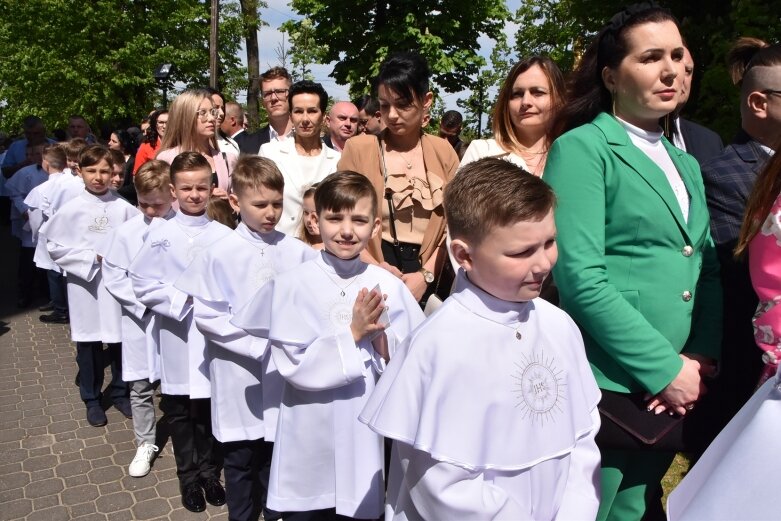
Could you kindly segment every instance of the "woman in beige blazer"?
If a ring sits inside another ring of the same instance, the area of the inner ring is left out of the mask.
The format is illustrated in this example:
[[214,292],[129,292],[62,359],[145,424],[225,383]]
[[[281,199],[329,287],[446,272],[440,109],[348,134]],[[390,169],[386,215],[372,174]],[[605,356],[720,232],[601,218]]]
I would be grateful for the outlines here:
[[442,198],[443,189],[458,168],[459,158],[447,140],[422,133],[423,120],[431,105],[433,96],[429,89],[429,68],[424,58],[415,53],[399,53],[391,56],[382,64],[377,80],[381,116],[387,128],[378,136],[360,135],[348,140],[338,165],[339,170],[352,170],[363,174],[371,180],[381,201],[382,233],[373,239],[368,249],[372,257],[385,268],[400,277],[418,301],[433,290],[447,255],[444,245],[445,225]]

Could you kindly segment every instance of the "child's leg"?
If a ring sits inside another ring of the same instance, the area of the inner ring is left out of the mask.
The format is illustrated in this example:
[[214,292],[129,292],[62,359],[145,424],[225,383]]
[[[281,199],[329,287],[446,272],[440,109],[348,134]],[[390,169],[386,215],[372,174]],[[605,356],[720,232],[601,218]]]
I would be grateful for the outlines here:
[[104,379],[103,360],[103,351],[101,342],[76,342],[77,352],[76,360],[80,377],[79,381],[80,395],[82,399],[87,407],[100,406],[101,398],[101,392]]
[[132,411],[133,424],[137,445],[140,446],[144,443],[154,445],[156,438],[156,425],[155,410],[153,398],[154,389],[149,380],[144,379],[132,382],[130,390],[130,400]]
[[35,248],[21,246],[19,254],[18,275],[19,290],[17,295],[19,307],[25,307],[31,302],[34,296],[34,284],[36,272],[35,265],[33,260]]
[[219,480],[223,458],[221,448],[221,444],[213,437],[211,429],[211,403],[210,399],[193,399],[193,422],[195,437],[195,447],[198,466],[198,472],[201,480],[208,480],[212,479]]
[[270,479],[270,474],[274,443],[262,440],[263,445],[261,449],[260,460],[259,478],[260,482],[260,494],[259,499],[263,509],[263,517],[265,521],[276,521],[282,519],[282,513],[270,509],[266,507],[266,503]]
[[108,388],[109,395],[112,401],[122,413],[128,416],[130,412],[130,405],[128,400],[129,394],[129,387],[127,383],[122,380],[122,343],[111,343],[107,344],[111,370],[112,378]]
[[163,394],[160,403],[160,407],[166,418],[171,440],[173,446],[178,478],[182,490],[191,485],[199,483],[198,467],[195,462],[195,439],[190,408],[191,408],[191,401],[188,395],[175,395]]
[[223,444],[226,503],[231,521],[254,521],[258,519],[261,508],[259,485],[259,473],[264,440],[257,440],[228,442]]
[[46,275],[49,288],[49,293],[54,312],[63,315],[67,315],[67,295],[64,283],[64,277],[59,273],[53,270],[47,270]]

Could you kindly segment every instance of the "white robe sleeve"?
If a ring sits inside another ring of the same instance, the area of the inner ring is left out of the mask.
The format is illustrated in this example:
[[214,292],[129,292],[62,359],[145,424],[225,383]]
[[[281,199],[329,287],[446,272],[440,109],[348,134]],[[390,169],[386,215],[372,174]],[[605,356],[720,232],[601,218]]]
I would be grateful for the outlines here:
[[105,287],[120,304],[127,313],[141,320],[147,308],[139,302],[134,292],[131,280],[126,270],[104,259],[102,263],[102,274]]
[[409,492],[410,498],[423,519],[490,519],[519,521],[532,519],[529,515],[529,507],[518,503],[501,488],[484,479],[480,471],[469,471],[460,467],[433,459],[428,453],[413,448],[407,444],[399,442],[397,445],[402,466],[406,466],[405,481],[410,485]]
[[92,281],[100,269],[100,263],[97,262],[97,255],[94,249],[88,248],[77,248],[64,246],[49,239],[47,242],[47,249],[53,261],[65,272],[69,275],[73,275],[86,281]]
[[600,470],[601,456],[595,440],[600,424],[599,410],[595,407],[591,412],[591,417],[595,427],[590,433],[578,440],[570,455],[570,464],[569,473],[559,509],[555,517],[556,521],[566,521],[584,519],[596,519],[600,498]]
[[228,302],[212,302],[195,296],[193,305],[195,323],[199,331],[211,342],[225,349],[240,355],[259,360],[265,355],[268,343],[268,339],[250,335],[244,330],[230,323],[233,317]]
[[192,301],[188,299],[188,295],[180,290],[176,289],[172,283],[168,283],[145,276],[136,272],[131,272],[131,279],[134,292],[138,300],[144,305],[156,313],[163,315],[176,320],[183,320],[192,309]]
[[271,340],[271,352],[273,360],[279,372],[290,384],[299,389],[313,391],[338,388],[349,384],[363,377],[366,367],[363,354],[354,341],[349,327],[344,327],[335,333],[317,336],[309,345],[286,344],[276,340]]

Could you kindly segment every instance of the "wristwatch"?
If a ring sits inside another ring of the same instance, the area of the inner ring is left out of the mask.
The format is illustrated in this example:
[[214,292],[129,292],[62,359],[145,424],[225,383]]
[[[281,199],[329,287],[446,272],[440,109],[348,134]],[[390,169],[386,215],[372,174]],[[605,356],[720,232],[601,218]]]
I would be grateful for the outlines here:
[[434,282],[435,278],[433,273],[429,271],[422,267],[419,271],[423,276],[424,279],[427,284],[430,284]]

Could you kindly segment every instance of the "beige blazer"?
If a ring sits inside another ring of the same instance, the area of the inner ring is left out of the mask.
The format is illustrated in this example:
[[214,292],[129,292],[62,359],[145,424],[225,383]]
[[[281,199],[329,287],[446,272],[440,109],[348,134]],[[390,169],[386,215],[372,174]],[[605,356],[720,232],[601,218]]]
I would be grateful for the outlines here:
[[[355,136],[347,141],[338,165],[338,170],[351,170],[362,174],[369,178],[375,189],[379,202],[383,203],[385,190],[383,166],[377,136],[366,134]],[[426,169],[429,173],[440,177],[445,185],[454,176],[459,164],[459,157],[447,140],[423,133],[421,140],[424,161]],[[441,243],[445,234],[444,209],[440,206],[432,214],[421,245],[420,258],[421,264],[425,264]],[[383,262],[380,233],[369,243],[368,251],[378,261]],[[387,130],[381,135],[384,139]]]

